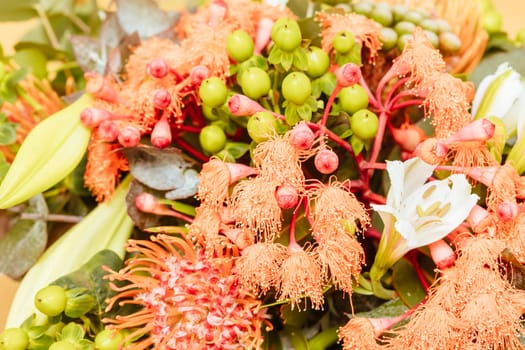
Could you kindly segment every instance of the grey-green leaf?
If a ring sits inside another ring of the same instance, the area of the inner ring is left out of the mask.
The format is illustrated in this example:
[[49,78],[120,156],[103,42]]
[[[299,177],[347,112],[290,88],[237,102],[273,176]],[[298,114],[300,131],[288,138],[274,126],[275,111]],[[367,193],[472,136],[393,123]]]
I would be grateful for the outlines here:
[[19,278],[35,263],[46,247],[47,241],[47,227],[44,219],[48,212],[44,197],[40,194],[29,200],[28,205],[24,212],[25,213],[37,215],[40,218],[36,220],[18,219],[0,241],[0,272],[14,278]]

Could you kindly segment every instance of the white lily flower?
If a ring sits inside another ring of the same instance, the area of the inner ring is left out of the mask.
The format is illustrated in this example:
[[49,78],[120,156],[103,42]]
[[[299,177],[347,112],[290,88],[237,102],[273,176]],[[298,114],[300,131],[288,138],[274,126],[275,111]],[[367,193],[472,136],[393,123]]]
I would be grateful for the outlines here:
[[372,279],[378,281],[391,266],[412,249],[428,245],[443,238],[464,221],[478,200],[478,196],[471,193],[471,187],[464,174],[454,174],[445,179],[427,182],[435,167],[416,157],[403,162],[399,161],[387,161],[387,170],[391,184],[385,205],[378,205],[372,204],[372,208],[380,215],[384,223],[384,227],[375,260],[370,273]]
[[502,119],[505,127],[507,138],[514,139],[516,135],[521,136],[522,129],[525,122],[525,85],[520,74],[516,71],[506,62],[499,65],[495,73],[487,76],[481,81],[477,90],[472,104],[472,108],[471,112],[475,119],[479,119],[494,116]]

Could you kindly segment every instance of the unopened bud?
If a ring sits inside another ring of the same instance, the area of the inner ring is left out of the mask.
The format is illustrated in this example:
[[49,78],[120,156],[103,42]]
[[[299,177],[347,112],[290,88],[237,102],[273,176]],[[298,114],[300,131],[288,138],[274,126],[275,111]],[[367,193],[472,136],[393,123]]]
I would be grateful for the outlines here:
[[192,68],[190,72],[190,77],[192,85],[196,86],[200,86],[201,82],[211,76],[208,67],[207,67],[203,65],[197,65]]
[[356,84],[360,81],[362,76],[361,71],[359,66],[353,63],[346,63],[335,71],[337,85],[343,87],[347,87]]
[[316,155],[314,159],[314,164],[316,168],[320,173],[325,174],[330,174],[337,170],[339,164],[339,160],[337,155],[333,151],[326,149],[321,149]]
[[516,202],[504,201],[498,205],[496,211],[498,218],[504,222],[507,222],[513,220],[517,216],[519,212],[519,208],[517,203]]
[[392,128],[391,132],[394,140],[404,151],[414,152],[418,145],[426,139],[427,137],[423,130],[419,126],[411,124],[405,124],[398,128]]
[[172,140],[172,136],[171,129],[170,125],[166,117],[162,117],[155,125],[152,132],[150,137],[152,145],[159,148],[164,148],[170,145]]
[[124,147],[133,147],[138,145],[140,141],[140,133],[138,129],[132,126],[125,126],[125,127],[121,129],[117,138],[119,143]]
[[100,124],[97,130],[97,134],[100,139],[107,142],[112,142],[116,140],[119,134],[119,129],[118,127],[113,121],[109,120],[105,120],[100,123]]
[[152,92],[152,102],[154,107],[158,109],[166,109],[171,103],[171,96],[169,92],[165,89],[158,89]]
[[443,270],[452,266],[456,259],[456,255],[452,247],[444,240],[442,239],[437,241],[430,244],[429,248],[432,259],[438,269]]
[[306,150],[311,148],[315,140],[315,135],[308,125],[304,122],[298,122],[293,128],[290,134],[290,143],[296,148],[302,150]]
[[234,94],[228,101],[228,108],[230,113],[235,116],[250,116],[257,112],[266,111],[260,104],[246,96],[241,94]]
[[294,208],[298,204],[299,200],[299,194],[298,190],[294,186],[288,185],[282,185],[277,188],[275,192],[275,196],[278,206],[283,209],[289,209]]
[[97,98],[113,103],[119,101],[118,95],[116,91],[112,85],[110,79],[95,73],[91,72],[87,72],[84,74],[86,81],[86,92],[92,95]]
[[448,144],[455,142],[468,141],[486,141],[491,138],[494,134],[495,128],[495,124],[486,118],[482,118],[472,122],[459,130],[454,134],[447,138],[443,143]]
[[90,128],[94,128],[98,126],[101,122],[105,120],[109,120],[113,116],[110,112],[103,109],[92,107],[88,107],[83,110],[80,114],[80,118],[82,122],[86,127]]
[[262,17],[258,23],[256,36],[254,44],[254,54],[260,54],[268,44],[270,40],[271,36],[271,30],[275,22],[271,19],[266,17]]
[[158,58],[151,61],[147,64],[146,69],[146,73],[150,76],[154,78],[161,79],[168,75],[169,71],[169,66],[167,62],[163,59]]

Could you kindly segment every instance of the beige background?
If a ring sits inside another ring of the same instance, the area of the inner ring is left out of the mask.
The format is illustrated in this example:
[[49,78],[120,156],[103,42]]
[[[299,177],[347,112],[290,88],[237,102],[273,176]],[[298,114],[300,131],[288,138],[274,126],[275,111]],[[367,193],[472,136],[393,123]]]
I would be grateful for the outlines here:
[[[521,16],[525,10],[525,3],[514,1],[516,0],[493,0],[494,5],[503,15],[505,19],[504,24],[504,29],[513,35],[521,28],[525,27],[525,22],[521,20]],[[12,52],[12,45],[16,42],[19,35],[29,28],[31,23],[14,23],[0,23],[0,42],[6,52]],[[3,276],[0,275],[0,331],[3,330],[5,322],[5,316],[8,310],[11,299],[16,289],[16,283]],[[108,0],[103,0],[102,3],[108,3]]]

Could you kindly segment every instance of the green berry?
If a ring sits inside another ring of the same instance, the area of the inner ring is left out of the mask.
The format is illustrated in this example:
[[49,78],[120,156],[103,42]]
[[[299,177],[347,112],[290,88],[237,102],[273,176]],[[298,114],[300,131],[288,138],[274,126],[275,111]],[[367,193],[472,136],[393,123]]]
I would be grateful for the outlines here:
[[76,346],[68,341],[60,341],[53,343],[49,348],[49,350],[76,350],[77,348]]
[[208,105],[202,104],[201,107],[202,112],[205,118],[210,121],[214,121],[220,119],[220,117],[218,114],[214,113],[214,109]]
[[435,19],[435,20],[438,25],[439,29],[439,33],[446,32],[450,32],[451,30],[450,24],[444,19],[443,19],[437,18],[439,19]]
[[369,101],[368,93],[366,91],[360,84],[355,84],[347,87],[342,88],[338,95],[340,105],[345,112],[352,114],[360,110],[368,107]]
[[353,5],[353,10],[355,13],[363,15],[368,17],[374,8],[374,7],[373,3],[367,2],[359,2]]
[[202,82],[199,88],[199,96],[202,102],[203,103],[213,108],[219,107],[223,105],[226,101],[228,94],[228,89],[224,81],[218,77],[211,77],[202,81]]
[[108,329],[104,329],[96,335],[94,342],[96,350],[118,350],[124,341],[123,333]]
[[297,105],[301,105],[305,103],[308,99],[312,93],[312,89],[311,82],[307,75],[301,72],[292,72],[286,76],[283,80],[281,89],[283,96],[286,100],[291,102]]
[[48,316],[56,316],[62,313],[66,306],[67,300],[66,291],[62,287],[55,285],[50,285],[38,291],[34,298],[34,302],[37,309],[44,314]]
[[391,48],[395,47],[396,44],[398,39],[398,35],[394,29],[387,27],[382,27],[380,31],[380,38],[382,45],[382,49],[386,51],[386,50],[390,50]]
[[405,5],[397,4],[392,6],[392,13],[394,17],[394,21],[397,22],[401,21],[408,11],[408,7]]
[[279,47],[281,50],[289,52],[294,50],[300,46],[302,40],[302,36],[300,28],[296,20],[287,18],[280,22],[276,22],[272,28],[271,37],[277,47]]
[[371,111],[367,109],[361,109],[353,114],[350,119],[350,126],[354,135],[360,139],[366,141],[374,138],[377,132],[378,128],[378,118],[376,114]]
[[[383,4],[377,4],[370,14],[370,18],[377,22],[381,24],[382,26],[387,27],[391,26],[394,20],[394,18],[391,9],[389,5],[385,3],[381,3]],[[384,6],[379,6],[379,5],[383,5]]]
[[28,347],[29,343],[29,338],[27,334],[23,329],[19,328],[8,328],[0,333],[0,349],[5,350],[24,350]]
[[199,136],[199,141],[202,148],[205,152],[212,153],[216,153],[222,150],[227,142],[227,138],[223,130],[217,125],[212,124],[206,126],[201,129]]
[[438,21],[433,19],[428,18],[423,20],[422,20],[419,24],[420,27],[425,30],[431,31],[437,33],[439,33],[440,29],[440,25]]
[[278,122],[272,114],[268,112],[257,112],[249,118],[247,125],[247,129],[248,133],[252,140],[258,143],[268,140],[269,138],[276,134],[276,130],[278,126]]
[[244,30],[237,30],[230,33],[227,37],[227,50],[228,54],[234,61],[238,62],[242,62],[253,56],[254,44],[252,37]]
[[501,14],[494,9],[489,10],[491,11],[485,12],[482,16],[482,25],[485,30],[489,33],[494,33],[499,32],[502,30],[503,22],[503,18]]
[[425,30],[423,31],[426,36],[434,48],[438,48],[439,46],[439,39],[436,33],[432,31]]
[[412,34],[402,34],[404,35],[400,35],[397,42],[397,46],[400,51],[402,51],[406,45],[407,41],[411,39],[412,38]]
[[330,59],[327,53],[319,47],[311,46],[307,52],[307,69],[306,73],[312,78],[316,78],[324,74],[328,70],[330,63]]
[[424,18],[422,14],[419,12],[414,10],[410,10],[404,15],[403,20],[406,21],[411,22],[415,24],[419,24]]
[[251,99],[256,100],[263,96],[267,95],[271,87],[271,80],[267,72],[260,68],[256,67],[248,67],[242,74],[240,78],[240,83],[243,93]]
[[461,46],[461,41],[457,35],[451,32],[444,32],[439,35],[439,46],[440,50],[444,52],[446,54],[454,54],[458,52],[460,50]]
[[345,54],[350,52],[354,46],[355,44],[355,39],[354,35],[350,32],[346,30],[335,35],[332,42],[334,50],[341,54]]
[[395,31],[400,35],[413,33],[416,27],[417,26],[413,23],[408,21],[399,21],[394,27]]

